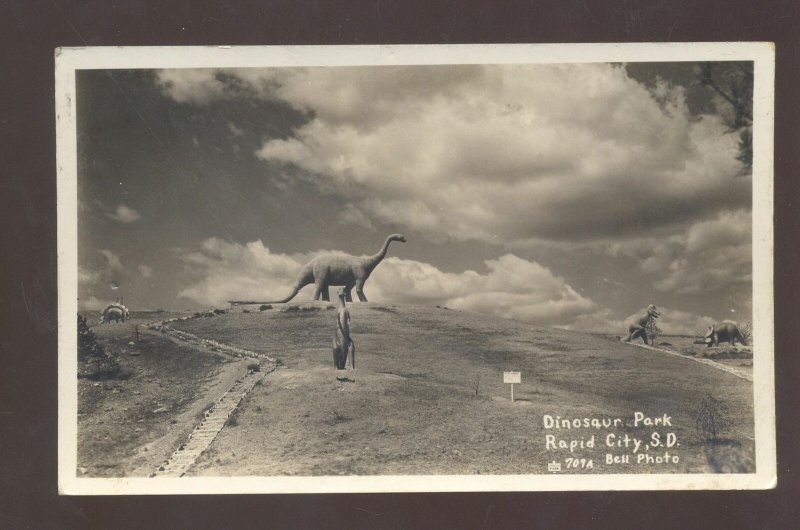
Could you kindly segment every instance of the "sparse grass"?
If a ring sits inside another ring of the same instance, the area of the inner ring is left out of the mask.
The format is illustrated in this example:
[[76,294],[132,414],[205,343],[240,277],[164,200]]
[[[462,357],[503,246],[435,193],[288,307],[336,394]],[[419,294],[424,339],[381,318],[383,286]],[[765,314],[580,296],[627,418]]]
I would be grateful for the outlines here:
[[337,409],[332,409],[330,414],[330,418],[325,422],[329,425],[335,425],[339,424],[344,423],[351,420],[351,418],[341,413]]
[[[214,441],[223,451],[236,450],[237,460],[221,467],[210,462],[198,467],[196,473],[212,475],[335,474],[338,464],[327,457],[332,454],[348,459],[356,447],[370,447],[359,454],[359,466],[363,474],[540,473],[553,458],[570,455],[543,452],[542,418],[545,413],[574,417],[631,417],[634,410],[669,413],[681,443],[681,463],[666,472],[693,472],[707,465],[692,415],[703,396],[711,393],[730,405],[732,428],[745,451],[752,451],[753,411],[752,384],[709,366],[657,352],[644,352],[612,340],[571,331],[537,327],[514,321],[428,307],[398,306],[396,311],[375,311],[372,305],[354,303],[349,307],[352,317],[351,331],[358,346],[356,383],[339,384],[333,378],[329,360],[333,322],[326,311],[278,312],[260,319],[237,317],[177,322],[179,329],[276,358],[289,368],[270,375],[269,391],[259,390],[247,399],[250,406],[262,406],[256,423],[243,413],[238,420],[248,428],[222,434]],[[522,384],[514,387],[519,406],[509,405],[509,387],[501,382],[503,371],[522,371]],[[460,448],[469,443],[475,448],[456,465],[440,448]],[[520,446],[497,433],[512,432],[529,442]],[[632,464],[615,472],[639,473],[643,470]],[[375,436],[376,429],[387,427],[389,435]],[[345,431],[348,439],[338,442],[338,432]],[[680,347],[682,342],[670,336],[669,341]],[[598,463],[604,454],[589,455]],[[631,435],[649,436],[645,432],[631,431]]]

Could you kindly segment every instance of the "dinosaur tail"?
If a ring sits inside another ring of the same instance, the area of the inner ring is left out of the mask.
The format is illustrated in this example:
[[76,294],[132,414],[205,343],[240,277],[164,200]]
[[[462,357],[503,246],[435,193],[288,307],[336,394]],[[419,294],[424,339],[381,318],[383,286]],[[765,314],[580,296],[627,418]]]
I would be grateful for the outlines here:
[[285,298],[281,300],[272,301],[262,302],[266,304],[277,303],[286,303],[293,299],[298,293],[304,285],[296,284],[293,288],[292,292]]
[[233,300],[227,302],[233,306],[240,305],[258,305],[271,304],[286,303],[293,299],[305,284],[296,284],[293,289],[291,293],[285,298],[281,300],[267,301],[255,301]]

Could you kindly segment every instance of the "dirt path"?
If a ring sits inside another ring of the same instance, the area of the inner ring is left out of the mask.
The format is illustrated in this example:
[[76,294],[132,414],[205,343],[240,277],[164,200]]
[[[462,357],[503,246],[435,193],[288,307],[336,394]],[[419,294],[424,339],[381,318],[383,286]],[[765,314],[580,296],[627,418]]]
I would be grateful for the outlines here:
[[[127,377],[97,381],[79,379],[78,387],[78,476],[112,477],[117,476],[148,476],[167,458],[202,418],[204,410],[216,401],[236,380],[246,373],[251,360],[233,357],[177,341],[165,334],[146,330],[143,319],[134,318],[125,323],[92,326],[99,343],[108,353],[117,358]],[[137,325],[139,329],[138,342],[135,334]]]

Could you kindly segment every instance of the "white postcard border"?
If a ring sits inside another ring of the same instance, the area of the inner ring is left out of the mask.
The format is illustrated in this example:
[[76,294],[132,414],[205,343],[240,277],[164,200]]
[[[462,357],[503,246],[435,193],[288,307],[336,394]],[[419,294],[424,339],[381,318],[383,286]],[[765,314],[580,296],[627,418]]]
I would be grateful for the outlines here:
[[[776,486],[773,276],[773,211],[774,47],[771,43],[730,43],[527,44],[465,45],[292,46],[124,47],[59,48],[56,52],[57,199],[58,309],[58,489],[60,494],[79,495],[393,492],[417,492],[643,490],[768,489]],[[74,321],[77,312],[78,236],[76,104],[75,70],[88,69],[184,68],[443,64],[639,62],[679,62],[684,61],[754,61],[753,192],[753,267],[754,389],[756,472],[751,474],[720,474],[476,475],[301,477],[89,478],[77,477],[77,340]]]

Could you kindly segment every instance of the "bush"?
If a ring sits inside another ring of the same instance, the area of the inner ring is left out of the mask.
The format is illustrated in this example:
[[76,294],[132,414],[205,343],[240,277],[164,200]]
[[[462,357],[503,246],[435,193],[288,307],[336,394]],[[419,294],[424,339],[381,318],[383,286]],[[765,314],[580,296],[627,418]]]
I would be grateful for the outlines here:
[[247,370],[251,372],[260,372],[260,364],[258,363],[251,363],[247,365]]
[[78,315],[78,360],[79,364],[78,377],[94,380],[99,379],[122,379],[127,378],[130,374],[123,372],[117,360],[108,355],[98,343],[95,333],[88,326],[86,318]]
[[751,322],[747,321],[742,323],[739,327],[740,332],[749,345],[752,347],[752,326]]
[[694,415],[697,430],[703,435],[706,441],[714,441],[718,440],[720,435],[726,431],[730,427],[731,423],[728,405],[722,401],[710,395],[706,395],[701,401]]
[[267,310],[272,309],[272,305],[264,304],[259,307],[259,311],[263,311]]
[[215,309],[214,308],[213,313],[219,315],[226,314],[227,312],[227,310],[223,309]]

